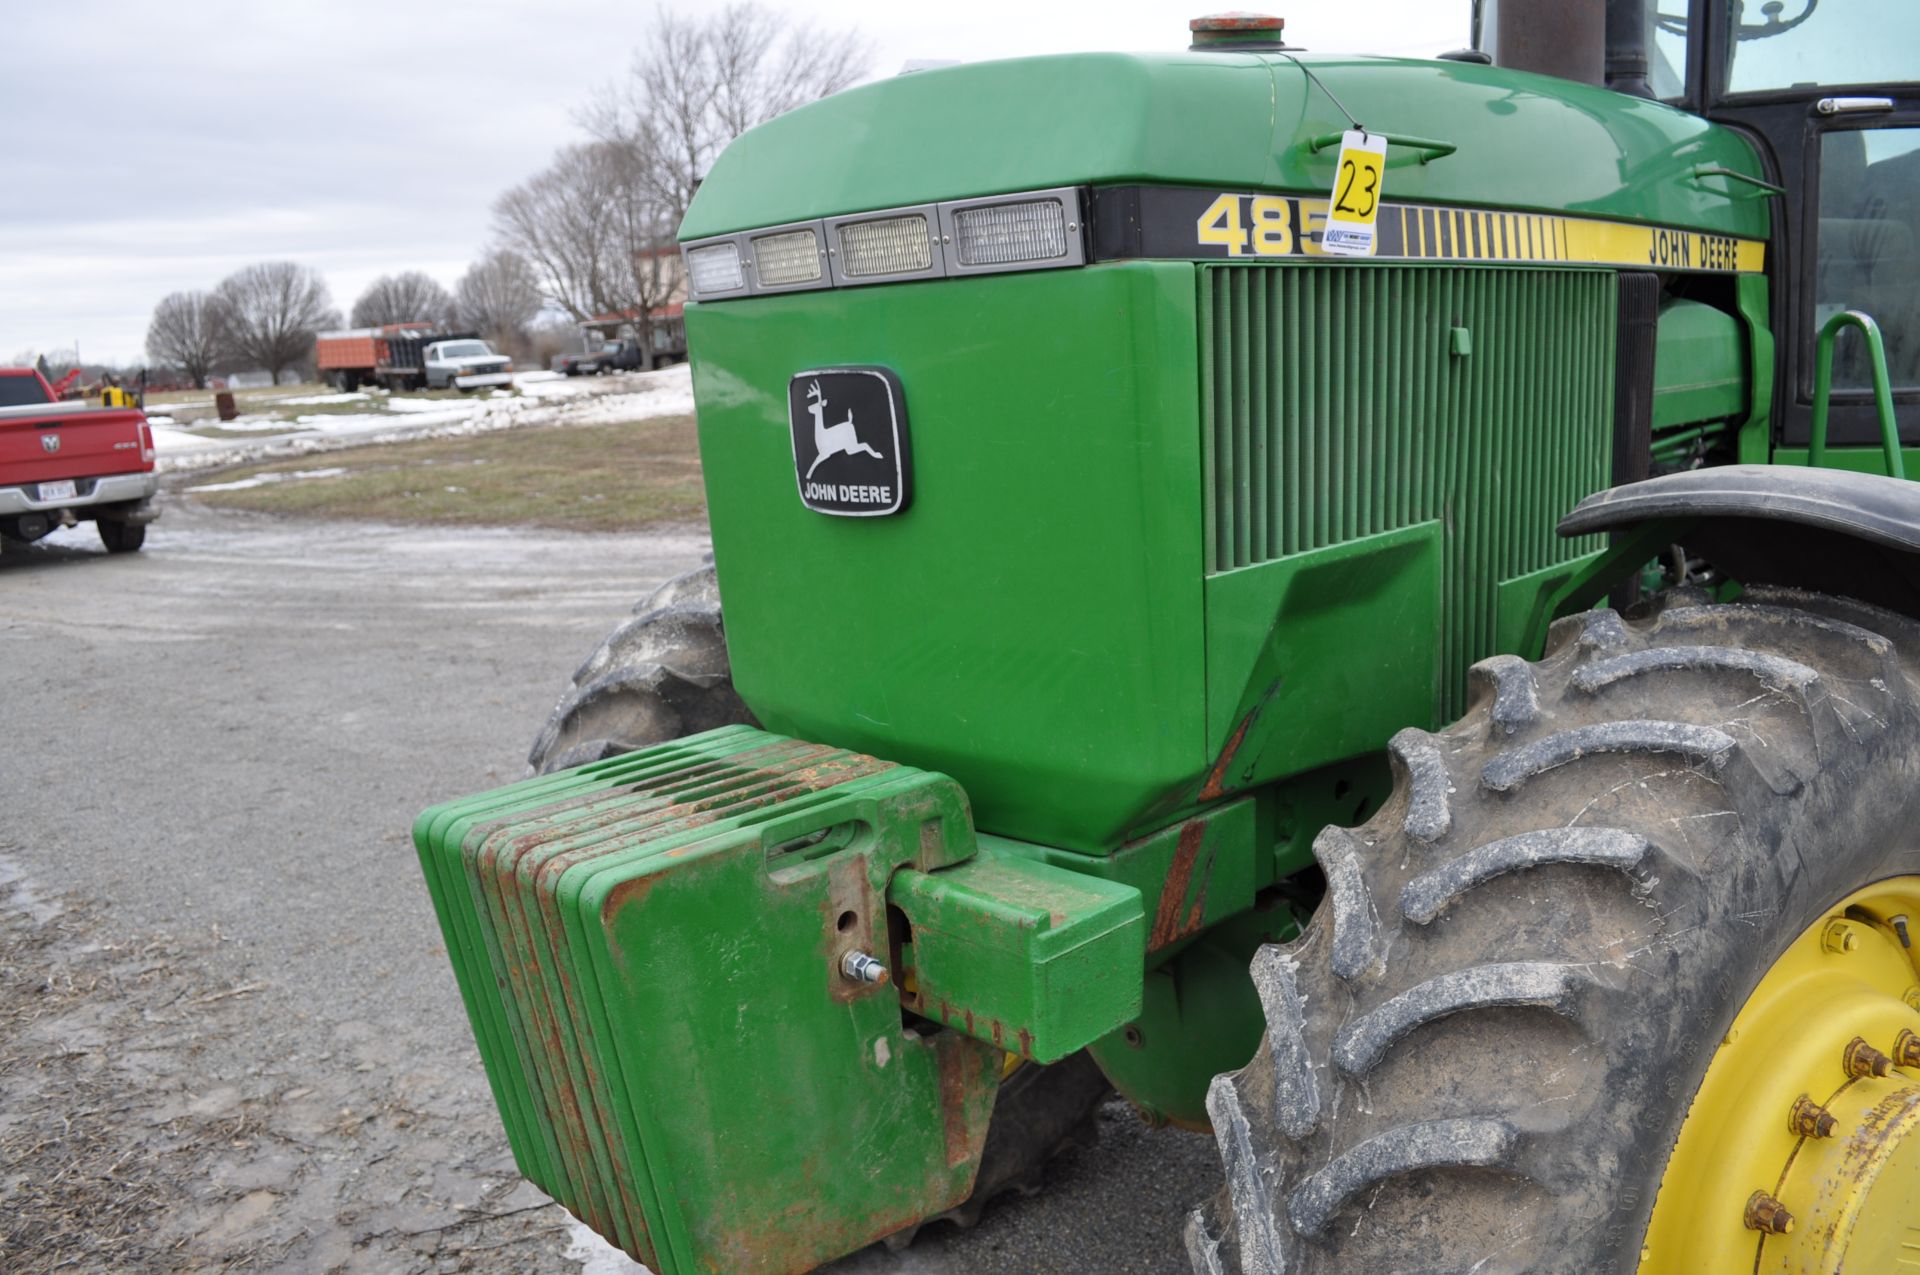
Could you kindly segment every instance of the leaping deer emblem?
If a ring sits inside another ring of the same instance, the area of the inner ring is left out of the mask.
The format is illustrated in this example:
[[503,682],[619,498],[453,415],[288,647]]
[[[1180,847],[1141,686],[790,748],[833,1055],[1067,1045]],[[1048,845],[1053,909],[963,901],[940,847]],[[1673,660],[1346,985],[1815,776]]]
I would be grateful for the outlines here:
[[807,408],[813,419],[813,433],[817,456],[805,474],[808,480],[820,464],[830,456],[863,453],[875,459],[885,459],[881,454],[859,439],[850,410],[843,422],[829,426],[825,424],[825,402],[818,381],[810,382],[808,396],[811,401]]

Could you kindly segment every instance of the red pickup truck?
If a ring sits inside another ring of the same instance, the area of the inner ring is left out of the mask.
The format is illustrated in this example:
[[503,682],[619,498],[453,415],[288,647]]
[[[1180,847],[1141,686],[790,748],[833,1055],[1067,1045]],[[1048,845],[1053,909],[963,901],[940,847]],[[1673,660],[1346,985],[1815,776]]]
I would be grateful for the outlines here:
[[130,552],[141,548],[147,526],[158,514],[151,501],[158,484],[153,436],[143,412],[135,408],[104,407],[56,400],[47,382],[35,368],[0,368],[0,538],[31,543],[59,526],[94,520],[102,541],[110,553]]

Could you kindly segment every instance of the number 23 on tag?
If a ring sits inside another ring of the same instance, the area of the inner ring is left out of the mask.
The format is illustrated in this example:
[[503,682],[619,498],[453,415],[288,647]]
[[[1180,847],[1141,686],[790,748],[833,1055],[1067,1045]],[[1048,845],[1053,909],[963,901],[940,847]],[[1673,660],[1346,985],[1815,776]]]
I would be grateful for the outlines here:
[[1354,130],[1343,133],[1332,194],[1322,239],[1322,250],[1328,254],[1360,256],[1371,255],[1375,245],[1376,220],[1381,200],[1387,141],[1383,136]]

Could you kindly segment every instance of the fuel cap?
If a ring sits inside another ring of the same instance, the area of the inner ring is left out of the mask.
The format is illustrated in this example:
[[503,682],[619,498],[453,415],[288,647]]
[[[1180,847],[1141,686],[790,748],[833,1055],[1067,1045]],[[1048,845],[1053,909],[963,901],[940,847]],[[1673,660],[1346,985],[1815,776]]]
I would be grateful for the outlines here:
[[1240,11],[1229,11],[1191,19],[1189,25],[1192,51],[1239,52],[1246,51],[1275,51],[1284,49],[1284,19],[1277,16]]

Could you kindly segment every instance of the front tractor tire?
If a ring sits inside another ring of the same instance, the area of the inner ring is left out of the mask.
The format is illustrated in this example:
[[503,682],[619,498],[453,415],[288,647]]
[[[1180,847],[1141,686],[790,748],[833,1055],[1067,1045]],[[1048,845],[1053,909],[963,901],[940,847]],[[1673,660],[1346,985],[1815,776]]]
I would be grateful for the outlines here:
[[716,573],[710,564],[667,581],[634,607],[634,617],[620,624],[573,674],[571,683],[537,737],[527,760],[536,773],[549,773],[730,724],[757,724],[732,686]]
[[[1294,944],[1262,948],[1252,967],[1270,1030],[1250,1064],[1213,1082],[1207,1102],[1228,1185],[1188,1219],[1187,1252],[1200,1275],[1703,1271],[1649,1234],[1690,1236],[1679,1250],[1726,1255],[1730,1270],[1787,1270],[1786,1238],[1754,1227],[1741,1202],[1790,1181],[1785,1169],[1729,1156],[1726,1146],[1787,1137],[1792,1100],[1755,1086],[1806,1088],[1818,1104],[1853,1083],[1851,1037],[1894,1051],[1902,1022],[1920,1032],[1920,994],[1898,990],[1914,974],[1904,918],[1843,909],[1864,887],[1920,873],[1920,722],[1915,686],[1920,624],[1861,604],[1774,588],[1719,606],[1688,590],[1664,596],[1631,620],[1605,609],[1558,622],[1541,663],[1500,655],[1474,667],[1475,703],[1465,718],[1438,734],[1407,729],[1391,741],[1396,793],[1368,824],[1322,831],[1314,846],[1327,891],[1312,924]],[[1890,970],[1870,999],[1817,998],[1802,1017],[1757,1044],[1757,1079],[1726,1078],[1722,1044],[1760,981],[1838,915],[1855,919]],[[1915,1085],[1920,1065],[1860,1084]],[[1711,1088],[1715,1110],[1688,1118],[1696,1093]],[[1770,1077],[1792,1054],[1811,1077]],[[1784,1199],[1804,1219],[1813,1205]]]

